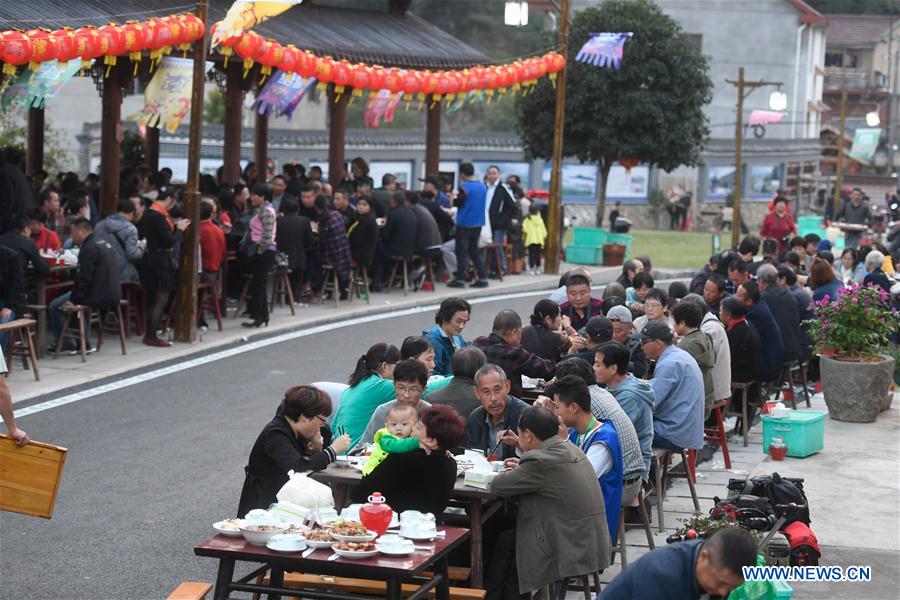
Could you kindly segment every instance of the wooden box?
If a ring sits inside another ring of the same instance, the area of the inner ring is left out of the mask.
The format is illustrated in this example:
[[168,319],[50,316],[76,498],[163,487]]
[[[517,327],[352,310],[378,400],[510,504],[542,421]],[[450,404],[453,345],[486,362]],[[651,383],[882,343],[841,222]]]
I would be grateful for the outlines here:
[[34,441],[25,446],[20,447],[8,436],[0,434],[0,510],[16,512],[32,516],[51,518],[67,453],[66,448]]

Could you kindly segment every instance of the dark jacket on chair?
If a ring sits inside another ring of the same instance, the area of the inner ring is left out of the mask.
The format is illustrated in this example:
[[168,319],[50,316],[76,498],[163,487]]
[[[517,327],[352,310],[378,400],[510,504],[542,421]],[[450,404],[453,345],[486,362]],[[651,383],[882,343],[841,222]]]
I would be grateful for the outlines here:
[[731,356],[731,376],[732,382],[745,383],[750,383],[759,381],[762,350],[762,344],[758,333],[754,325],[746,319],[742,319],[727,329],[727,334]]
[[781,333],[768,305],[761,301],[747,310],[746,318],[756,329],[762,344],[762,350],[759,382],[773,382],[780,376],[785,361],[784,356],[784,346]]
[[25,281],[24,276],[23,261],[19,253],[10,248],[0,246],[0,300],[18,316],[25,312],[27,302]]
[[351,250],[351,255],[354,261],[363,267],[368,268],[372,265],[379,237],[379,233],[377,225],[373,217],[368,214],[358,216],[357,220],[348,228],[348,238]]
[[91,233],[81,246],[78,257],[78,267],[70,299],[71,303],[86,305],[96,309],[105,309],[115,307],[121,299],[121,290],[115,253],[110,243]]
[[769,308],[778,326],[784,347],[784,362],[798,359],[801,354],[801,340],[800,321],[797,306],[797,301],[789,291],[779,285],[771,285],[761,295],[761,299]]
[[276,239],[277,251],[286,253],[289,258],[288,267],[294,270],[305,271],[307,267],[307,253],[315,246],[310,220],[305,217],[294,214],[277,217],[277,230],[278,234]]
[[434,218],[426,208],[418,204],[414,204],[409,207],[416,217],[417,224],[416,245],[416,252],[419,253],[429,249],[439,248],[442,244],[442,239],[440,230]]
[[393,256],[408,258],[416,252],[417,221],[415,213],[409,208],[405,206],[399,206],[390,210],[385,227],[382,231],[382,239],[389,253]]

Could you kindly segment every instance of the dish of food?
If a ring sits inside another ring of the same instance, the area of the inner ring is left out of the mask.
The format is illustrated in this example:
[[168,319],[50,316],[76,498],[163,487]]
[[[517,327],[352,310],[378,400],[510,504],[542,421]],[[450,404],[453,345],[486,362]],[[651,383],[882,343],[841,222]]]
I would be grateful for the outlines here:
[[256,545],[264,546],[270,538],[277,534],[284,532],[287,528],[287,525],[275,524],[246,524],[246,521],[241,527],[240,531],[245,539],[250,543]]
[[352,521],[342,521],[331,526],[331,531],[333,535],[350,536],[366,536],[369,532],[366,527],[365,527],[360,523]]
[[338,542],[332,546],[333,551],[341,557],[353,559],[360,559],[372,557],[378,554],[378,550],[375,544],[370,542]]
[[241,527],[243,524],[243,520],[239,519],[225,519],[213,524],[213,527],[216,532],[227,537],[241,537]]
[[325,529],[317,529],[308,531],[305,535],[308,546],[318,549],[324,549],[331,548],[336,541],[329,530]]

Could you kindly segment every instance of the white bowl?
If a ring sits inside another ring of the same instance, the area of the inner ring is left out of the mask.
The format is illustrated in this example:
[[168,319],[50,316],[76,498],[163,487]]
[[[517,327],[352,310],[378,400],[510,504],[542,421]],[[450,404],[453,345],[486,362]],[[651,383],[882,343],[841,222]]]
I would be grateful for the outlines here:
[[332,536],[338,541],[349,542],[370,542],[374,540],[378,536],[376,532],[368,530],[368,534],[364,535],[359,535],[355,536],[349,535],[342,535],[332,532]]
[[[274,536],[283,533],[289,526],[285,524],[265,523],[256,523],[252,524],[246,523],[241,528],[241,532],[245,540],[251,544],[265,546],[269,539]],[[267,528],[263,531],[257,530],[257,528]]]
[[376,543],[376,549],[381,553],[390,556],[405,556],[413,553],[415,549],[413,542],[410,540],[402,540],[401,542],[386,544]]
[[268,549],[279,552],[299,552],[305,550],[307,546],[305,538],[297,534],[280,534],[272,536],[265,545]]
[[[220,521],[213,524],[213,529],[219,534],[228,537],[233,537],[237,538],[242,537],[242,533],[239,528],[233,530],[224,528],[224,521]],[[239,524],[243,524],[243,520],[236,520]]]
[[332,541],[327,541],[311,540],[307,539],[306,542],[308,546],[317,549],[330,549],[336,541],[330,540]]
[[370,558],[375,556],[380,552],[377,548],[373,550],[360,552],[361,551],[353,551],[341,550],[336,548],[332,548],[333,552],[344,558],[353,559],[361,559]]
[[399,531],[399,535],[405,538],[418,541],[423,540],[430,540],[436,537],[438,533],[436,529],[430,530],[414,528],[405,529],[402,525]]

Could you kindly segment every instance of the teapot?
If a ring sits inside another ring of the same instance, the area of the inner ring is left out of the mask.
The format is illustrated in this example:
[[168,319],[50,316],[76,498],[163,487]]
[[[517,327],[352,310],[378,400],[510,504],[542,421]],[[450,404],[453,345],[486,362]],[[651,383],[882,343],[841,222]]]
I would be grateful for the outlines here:
[[375,492],[368,497],[368,503],[362,506],[359,510],[359,519],[363,526],[376,533],[380,536],[385,534],[390,524],[394,512],[386,502],[386,500],[379,492]]

